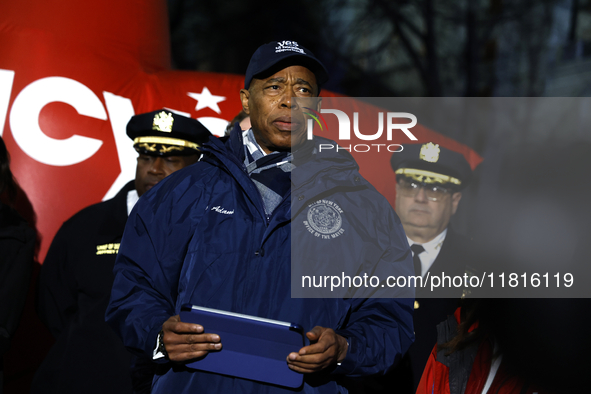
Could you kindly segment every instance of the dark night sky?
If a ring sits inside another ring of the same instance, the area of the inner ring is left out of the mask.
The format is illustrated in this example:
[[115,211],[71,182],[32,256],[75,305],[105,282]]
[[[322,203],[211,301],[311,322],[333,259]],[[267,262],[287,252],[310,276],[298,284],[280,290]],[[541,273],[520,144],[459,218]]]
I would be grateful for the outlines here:
[[543,96],[546,83],[553,69],[580,40],[577,36],[577,22],[579,13],[591,14],[591,2],[583,0],[577,2],[587,6],[577,8],[562,0],[516,0],[509,2],[494,0],[482,2],[427,0],[295,0],[288,2],[264,0],[232,0],[218,1],[168,0],[169,9],[173,65],[178,69],[243,74],[252,54],[260,44],[275,40],[292,40],[309,49],[325,64],[332,78],[325,89],[357,97],[428,96]]

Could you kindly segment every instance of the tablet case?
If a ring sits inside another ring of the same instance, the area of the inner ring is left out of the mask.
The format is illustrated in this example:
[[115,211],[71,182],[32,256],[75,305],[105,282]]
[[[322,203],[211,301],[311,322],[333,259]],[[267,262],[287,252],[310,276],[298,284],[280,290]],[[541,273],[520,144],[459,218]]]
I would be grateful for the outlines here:
[[218,352],[211,352],[202,359],[186,364],[190,368],[273,384],[293,388],[299,388],[303,382],[303,375],[291,370],[287,365],[286,359],[289,353],[298,351],[305,345],[303,328],[296,324],[267,319],[258,317],[191,305],[183,305],[180,315],[181,321],[200,324],[204,327],[205,332],[219,334],[223,348]]

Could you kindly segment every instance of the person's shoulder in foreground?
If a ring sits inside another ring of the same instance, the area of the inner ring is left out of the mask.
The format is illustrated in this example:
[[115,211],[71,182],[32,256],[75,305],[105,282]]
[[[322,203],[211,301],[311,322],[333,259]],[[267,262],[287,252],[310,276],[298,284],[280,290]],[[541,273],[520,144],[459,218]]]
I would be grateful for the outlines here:
[[0,248],[1,252],[0,259],[0,298],[2,302],[0,313],[0,388],[3,384],[4,355],[10,347],[11,340],[17,329],[25,302],[30,278],[33,267],[36,238],[36,233],[25,220],[11,205],[16,201],[17,191],[17,184],[10,168],[10,159],[8,151],[2,138],[0,135]]
[[[187,367],[186,363],[224,349],[224,338],[202,325],[181,322],[179,316],[182,305],[189,304],[283,321],[296,322],[305,328],[311,344],[284,356],[290,369],[304,375],[303,392],[336,392],[347,385],[346,377],[357,378],[384,373],[401,357],[412,341],[412,301],[392,299],[326,298],[291,298],[292,251],[311,257],[326,256],[322,237],[309,237],[304,245],[293,243],[294,222],[302,232],[304,216],[313,215],[312,224],[324,225],[335,251],[333,259],[342,261],[349,266],[376,263],[400,268],[406,274],[412,270],[408,245],[391,245],[394,240],[403,240],[402,226],[390,207],[385,220],[375,214],[387,205],[381,203],[377,192],[360,177],[354,159],[344,156],[325,159],[315,153],[315,143],[306,143],[304,123],[292,115],[296,97],[315,97],[327,77],[325,68],[308,50],[291,41],[268,43],[259,48],[251,60],[241,94],[243,108],[250,116],[252,128],[242,133],[236,128],[224,144],[214,140],[206,144],[203,161],[178,172],[154,188],[141,199],[128,220],[115,268],[116,276],[106,319],[120,333],[128,349],[151,356],[162,366],[153,383],[153,392],[287,392],[287,388],[204,372]],[[362,221],[343,233],[337,227],[361,217],[364,199],[372,208],[366,212],[365,219],[376,217],[377,223]],[[368,236],[364,247],[355,247],[351,241],[352,234],[379,234],[375,241]],[[334,204],[314,208],[314,202],[330,199]],[[341,163],[333,170],[326,163]]]

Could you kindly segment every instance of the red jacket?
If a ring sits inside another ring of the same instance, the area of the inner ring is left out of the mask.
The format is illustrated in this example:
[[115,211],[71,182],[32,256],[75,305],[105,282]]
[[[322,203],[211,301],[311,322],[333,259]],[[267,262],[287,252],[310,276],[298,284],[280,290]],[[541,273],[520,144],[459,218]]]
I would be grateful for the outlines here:
[[[432,351],[415,394],[481,394],[487,380],[491,365],[492,357],[492,344],[489,339],[485,339],[478,346],[473,348],[476,352],[472,365],[470,367],[471,354],[459,354],[454,357],[456,362],[447,360],[442,351],[438,356],[438,348],[437,343]],[[492,384],[487,393],[494,394],[551,394],[546,391],[527,383],[524,379],[512,375],[507,371],[503,362],[501,362]],[[442,323],[451,323],[451,327],[457,327],[460,321],[460,308],[458,308],[453,315],[449,317],[447,321]],[[439,338],[442,333],[438,326],[438,343],[443,343],[452,338]],[[471,351],[469,347],[453,353],[467,353]],[[468,331],[473,331],[479,324],[475,323]]]

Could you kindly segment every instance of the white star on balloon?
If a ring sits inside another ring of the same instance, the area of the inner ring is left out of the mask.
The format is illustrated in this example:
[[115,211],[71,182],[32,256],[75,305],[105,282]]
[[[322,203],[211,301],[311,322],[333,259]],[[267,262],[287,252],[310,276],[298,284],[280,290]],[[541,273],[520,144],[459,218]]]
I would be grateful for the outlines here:
[[217,112],[218,113],[222,113],[218,105],[219,102],[224,101],[227,97],[212,95],[207,87],[203,87],[202,93],[190,93],[192,92],[186,93],[193,99],[197,100],[197,104],[195,109],[198,111],[208,107]]

